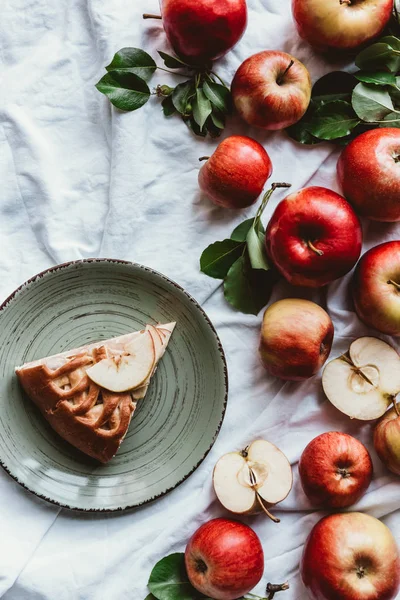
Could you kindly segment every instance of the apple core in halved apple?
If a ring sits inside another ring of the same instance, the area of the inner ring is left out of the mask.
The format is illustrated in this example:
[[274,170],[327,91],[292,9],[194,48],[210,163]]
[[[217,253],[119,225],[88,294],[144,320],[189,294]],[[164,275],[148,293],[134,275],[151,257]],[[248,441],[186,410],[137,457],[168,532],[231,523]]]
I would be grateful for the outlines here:
[[363,337],[355,340],[351,345],[348,352],[327,364],[323,373],[322,382],[325,393],[331,403],[342,412],[352,418],[363,420],[372,420],[381,417],[386,411],[390,404],[394,402],[396,397],[400,390],[400,356],[394,348],[382,340],[372,337]]
[[270,513],[268,509],[284,500],[291,491],[293,479],[291,466],[286,456],[273,444],[265,440],[256,440],[241,452],[231,452],[221,457],[214,468],[213,479],[214,488],[218,498],[225,508],[236,514],[252,514],[264,511],[275,523],[280,521]]

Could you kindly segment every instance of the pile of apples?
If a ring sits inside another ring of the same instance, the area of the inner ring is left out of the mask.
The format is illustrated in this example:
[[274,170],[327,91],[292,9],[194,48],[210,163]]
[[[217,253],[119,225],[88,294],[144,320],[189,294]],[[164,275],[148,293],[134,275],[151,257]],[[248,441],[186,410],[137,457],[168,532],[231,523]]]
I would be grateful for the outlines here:
[[[400,222],[400,130],[395,128],[379,128],[360,135],[343,150],[336,168],[343,195],[322,187],[308,187],[292,193],[279,203],[265,231],[265,253],[283,277],[294,286],[321,288],[350,272],[357,265],[351,281],[351,291],[357,316],[367,325],[384,334],[400,335],[400,240],[389,241],[367,251],[358,263],[362,248],[361,217],[380,222]],[[314,526],[304,548],[300,573],[311,598],[318,600],[393,600],[400,589],[400,555],[395,541],[387,526],[372,517],[351,511],[327,516]],[[395,399],[400,390],[400,356],[394,348],[376,337],[363,337],[352,342],[347,353],[326,364],[321,381],[328,400],[346,415],[363,421],[379,419],[374,432],[374,444],[380,458],[391,471],[400,475],[400,411]],[[227,519],[216,519],[201,526],[186,547],[186,566],[190,581],[202,594],[220,600],[233,600],[249,592],[260,580],[264,571],[263,551],[259,538],[249,526]],[[307,111],[311,94],[311,78],[304,64],[284,52],[266,50],[249,57],[238,69],[232,83],[232,98],[237,111],[248,124],[267,130],[283,129],[297,122]],[[326,310],[307,300],[292,298],[273,303],[264,313],[259,349],[262,364],[272,375],[287,380],[301,381],[315,375],[328,360],[334,336],[334,326]],[[266,440],[257,440],[240,452],[227,453],[217,462],[213,475],[214,490],[223,507],[237,515],[267,514],[274,522],[280,522],[269,510],[288,496],[293,484],[291,465],[282,451]],[[300,457],[299,474],[303,489],[312,506],[330,509],[344,509],[359,501],[373,478],[372,461],[367,449],[354,437],[338,432],[327,432],[312,440]],[[162,0],[164,27],[174,50],[192,64],[212,60],[226,53],[242,37],[247,21],[246,0]],[[382,33],[393,11],[393,0],[292,0],[293,15],[300,36],[318,50],[353,50]],[[241,210],[256,202],[273,170],[267,151],[255,140],[242,136],[231,136],[223,141],[199,171],[199,187],[217,206]],[[288,585],[270,586],[270,598]]]

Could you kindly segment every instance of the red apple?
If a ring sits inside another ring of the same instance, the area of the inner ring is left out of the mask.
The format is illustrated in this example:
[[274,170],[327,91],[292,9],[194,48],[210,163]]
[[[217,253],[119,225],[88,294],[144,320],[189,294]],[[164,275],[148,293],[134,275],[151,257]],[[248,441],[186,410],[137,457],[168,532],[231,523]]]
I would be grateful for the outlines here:
[[358,264],[353,277],[353,297],[356,311],[359,318],[367,325],[374,328],[383,333],[394,335],[400,335],[400,241],[391,241],[379,245],[371,249],[364,254]]
[[247,26],[247,9],[246,0],[160,0],[164,30],[170,43],[177,55],[192,64],[202,64],[220,57],[226,53],[240,40]]
[[372,220],[389,222],[400,221],[400,149],[400,130],[396,128],[384,128],[367,131],[356,138],[345,148],[340,157],[337,166],[338,176],[344,195],[359,214]]
[[263,51],[252,56],[243,62],[236,73],[231,86],[233,99],[236,108],[240,115],[248,124],[270,130],[276,130],[285,128],[297,122],[305,113],[309,105],[311,94],[311,81],[309,73],[305,66],[295,58],[285,52],[273,51]]
[[261,145],[251,138],[237,135],[229,137],[220,143],[214,153],[203,166],[199,174],[199,184],[201,189],[215,204],[223,207],[236,209],[248,207],[254,203],[260,195],[267,180],[272,175],[272,163],[267,153]]
[[266,243],[267,253],[283,276],[292,284],[310,287],[321,287],[343,276],[354,267],[360,255],[362,244],[362,232],[359,220],[348,202],[334,191],[320,187],[308,187],[288,195],[277,207],[269,223],[266,234]]
[[376,426],[374,432],[374,446],[379,457],[389,470],[400,476],[400,405],[397,405],[397,411],[394,407],[385,413]]
[[310,596],[314,600],[394,600],[400,587],[400,561],[399,552],[393,535],[383,523],[371,516],[354,512],[335,514],[324,518],[313,528],[304,548],[301,564],[301,576]]
[[322,50],[335,49],[353,50],[381,33],[390,19],[393,9],[393,0],[292,0],[292,7],[294,19],[300,36],[315,47]]
[[273,375],[283,379],[299,381],[311,377],[322,367],[329,355],[331,349],[334,333],[334,329],[331,319],[324,309],[313,302],[301,299],[284,299],[272,304],[264,313],[260,339],[259,352],[263,366]]
[[299,463],[299,473],[303,489],[308,498],[314,505],[330,508],[343,508],[354,504],[365,492],[371,483],[373,472],[373,465],[368,451],[363,444],[350,435],[338,432],[329,432],[318,436],[311,441],[304,450]]
[[234,600],[245,594],[258,584],[263,574],[264,568],[264,557],[261,543],[257,535],[249,526],[236,521],[220,518],[209,521],[200,527],[194,534],[186,547],[185,556],[186,569],[190,581],[195,588],[203,594],[216,600]]

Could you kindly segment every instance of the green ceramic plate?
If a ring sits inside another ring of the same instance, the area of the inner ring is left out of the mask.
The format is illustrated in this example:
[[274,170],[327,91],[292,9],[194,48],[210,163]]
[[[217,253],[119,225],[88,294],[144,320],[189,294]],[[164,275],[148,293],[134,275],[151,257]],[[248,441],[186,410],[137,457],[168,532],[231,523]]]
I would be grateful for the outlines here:
[[[38,496],[67,508],[89,511],[115,511],[138,506],[161,496],[176,487],[196,469],[213,445],[223,420],[227,396],[227,380],[226,365],[221,344],[208,318],[198,304],[180,287],[162,275],[139,265],[114,260],[88,260],[61,265],[36,276],[11,295],[0,308],[0,460],[2,465],[15,480]],[[14,366],[94,341],[108,338],[141,328],[145,323],[177,321],[177,326],[144,400],[140,402],[132,420],[129,431],[117,455],[106,465],[101,465],[83,455],[54,433],[33,404],[24,395],[14,374]]]

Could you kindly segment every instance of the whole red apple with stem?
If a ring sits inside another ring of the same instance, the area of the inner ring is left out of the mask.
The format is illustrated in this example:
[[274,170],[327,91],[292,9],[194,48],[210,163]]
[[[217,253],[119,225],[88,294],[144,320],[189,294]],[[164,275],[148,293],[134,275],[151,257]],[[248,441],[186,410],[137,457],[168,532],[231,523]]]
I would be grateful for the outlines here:
[[394,600],[400,588],[400,560],[398,548],[391,532],[381,521],[365,514],[354,512],[335,514],[324,518],[313,528],[304,548],[301,564],[301,577],[310,597],[315,600]]
[[299,464],[299,473],[303,489],[306,495],[314,505],[329,508],[343,508],[351,505],[358,501],[370,485],[373,474],[373,466],[369,452],[362,443],[352,436],[338,432],[327,432],[314,438],[306,447],[302,454]]
[[260,195],[266,182],[272,173],[272,163],[265,149],[256,141],[248,137],[236,135],[227,138],[220,143],[211,157],[202,157],[208,161],[203,166],[199,174],[199,184],[202,191],[217,205],[227,208],[240,209],[252,205]]
[[351,206],[342,196],[331,190],[321,187],[308,187],[291,194],[279,203],[269,222],[266,233],[266,248],[269,256],[283,276],[292,284],[310,287],[321,287],[343,276],[353,268],[360,256],[362,244],[362,232],[359,220]]
[[255,532],[248,526],[237,521],[220,518],[209,521],[201,526],[194,534],[186,547],[185,556],[186,569],[191,584],[202,593],[217,600],[233,600],[245,594],[258,584],[264,572],[264,555],[260,540]]
[[267,308],[264,314],[260,337],[259,352],[263,366],[273,375],[286,380],[300,381],[311,377],[320,369],[327,359],[331,349],[334,333],[333,323],[325,310],[313,302],[302,299],[291,298],[278,301]]
[[[168,39],[176,54],[190,64],[203,65],[224,55],[238,42],[244,33],[247,25],[247,5],[245,0],[160,0],[163,25]],[[156,15],[145,14],[143,18],[161,18]]]
[[321,50],[353,50],[380,34],[388,23],[393,11],[393,0],[292,0],[292,7],[294,19],[300,36],[313,46]]
[[374,446],[379,457],[386,467],[395,474],[400,475],[400,405],[394,403],[394,407],[387,411],[379,421],[376,426],[374,432]]
[[389,222],[400,221],[400,130],[396,128],[382,128],[368,131],[355,138],[345,149],[340,156],[337,167],[338,177],[345,197],[353,206],[357,213],[371,220]]
[[231,88],[234,104],[239,114],[248,124],[269,130],[276,130],[286,128],[301,119],[308,107],[311,95],[311,79],[308,71],[302,63],[292,56],[284,52],[274,51],[262,51],[245,60],[239,68],[234,77]]
[[400,335],[400,241],[391,241],[379,245],[371,249],[364,254],[358,264],[353,277],[352,288],[355,307],[358,317],[367,325],[374,328],[383,333],[394,335]]

